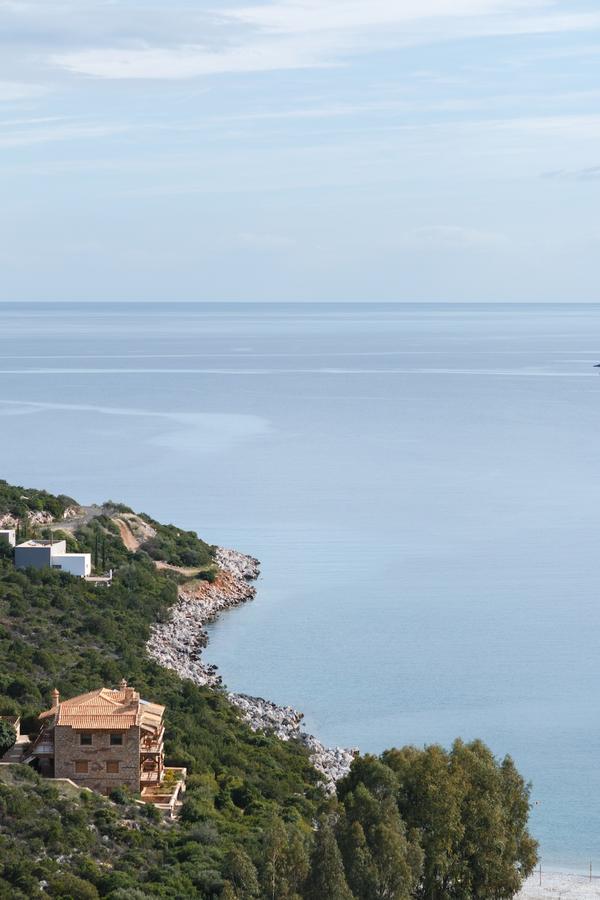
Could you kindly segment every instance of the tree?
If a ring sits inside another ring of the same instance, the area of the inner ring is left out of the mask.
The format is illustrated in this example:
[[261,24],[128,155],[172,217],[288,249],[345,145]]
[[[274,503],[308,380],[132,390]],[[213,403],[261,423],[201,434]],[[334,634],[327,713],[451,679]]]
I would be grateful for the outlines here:
[[300,894],[309,870],[309,859],[305,838],[296,825],[286,825],[281,818],[275,816],[263,835],[263,855],[264,863],[261,875],[261,884],[264,896],[276,900],[290,900]]
[[4,755],[16,742],[16,731],[12,724],[4,719],[0,719],[0,756]]
[[535,866],[538,846],[527,831],[530,791],[509,758],[499,765],[490,750],[479,740],[467,745],[457,740],[450,753],[439,747],[429,747],[422,751],[412,748],[385,752],[383,759],[396,775],[398,808],[408,827],[418,831],[425,855],[423,875],[417,894],[418,900],[503,900],[514,896]]
[[456,741],[450,755],[452,768],[465,784],[465,797],[463,805],[464,836],[458,849],[466,876],[465,883],[470,885],[469,893],[463,888],[454,895],[463,900],[468,897],[480,900],[510,900],[520,889],[524,879],[533,872],[537,859],[537,844],[526,831],[530,804],[530,790],[516,770],[509,756],[499,766],[490,750],[479,740],[468,744]]
[[373,797],[379,800],[391,797],[395,798],[398,788],[398,780],[394,772],[389,766],[373,755],[358,756],[353,762],[349,774],[339,783],[337,793],[339,798],[343,800],[346,795],[354,791],[359,784],[365,786]]
[[452,885],[460,880],[462,864],[458,858],[458,849],[464,834],[464,828],[462,811],[466,784],[451,771],[449,755],[441,746],[431,746],[422,751],[411,747],[384,752],[383,759],[396,775],[398,787],[396,795],[400,812],[408,827],[418,830],[424,854],[423,876],[417,896],[426,900],[435,900],[451,896]]
[[359,821],[348,822],[343,815],[338,826],[340,847],[341,846],[347,882],[356,898],[365,898],[369,896],[370,887],[376,878],[374,862],[369,848],[363,827]]
[[0,559],[8,561],[12,561],[14,553],[12,545],[7,541],[2,539],[0,542]]
[[353,900],[353,896],[346,879],[342,858],[331,823],[324,815],[320,820],[316,835],[311,858],[310,870],[304,893],[306,900]]
[[407,835],[404,823],[399,814],[395,799],[388,795],[381,800],[377,799],[363,783],[358,783],[353,791],[344,797],[344,815],[340,823],[340,840],[349,886],[359,900],[411,900],[420,878],[422,863],[422,852],[415,834]]
[[234,846],[227,853],[224,860],[223,874],[234,891],[234,896],[240,900],[248,900],[259,895],[259,886],[256,868],[247,854],[241,847]]
[[290,898],[300,898],[310,867],[310,860],[306,835],[299,825],[288,825],[288,840],[283,862],[283,870],[285,885],[285,890],[281,897]]

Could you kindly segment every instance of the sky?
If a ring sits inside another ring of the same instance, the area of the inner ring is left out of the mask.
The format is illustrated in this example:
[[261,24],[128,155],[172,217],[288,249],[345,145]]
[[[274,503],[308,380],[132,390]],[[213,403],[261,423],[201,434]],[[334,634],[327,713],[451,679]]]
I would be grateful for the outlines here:
[[0,301],[537,301],[600,301],[600,4],[595,0],[207,0],[0,0]]

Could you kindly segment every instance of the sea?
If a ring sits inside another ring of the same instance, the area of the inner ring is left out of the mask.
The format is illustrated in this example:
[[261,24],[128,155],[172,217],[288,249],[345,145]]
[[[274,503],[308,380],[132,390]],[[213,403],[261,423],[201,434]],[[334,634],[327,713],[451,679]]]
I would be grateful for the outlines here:
[[327,743],[378,753],[386,748],[482,738],[500,758],[509,753],[532,786],[532,830],[539,840],[543,866],[573,871],[600,867],[600,372],[600,305],[382,304],[0,304],[0,478],[69,495],[85,503],[116,500],[261,559],[262,573],[255,602],[225,614],[211,627],[208,654],[230,688],[295,706],[305,713],[307,729]]

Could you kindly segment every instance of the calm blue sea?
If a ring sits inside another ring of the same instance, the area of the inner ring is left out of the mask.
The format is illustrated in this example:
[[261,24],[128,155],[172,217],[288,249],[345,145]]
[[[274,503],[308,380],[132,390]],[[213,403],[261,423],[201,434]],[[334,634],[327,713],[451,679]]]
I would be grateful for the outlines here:
[[0,475],[12,481],[71,494],[85,502],[118,499],[161,519],[196,529],[208,540],[246,550],[262,559],[263,574],[256,603],[222,617],[212,629],[208,658],[219,664],[228,686],[302,708],[309,728],[328,742],[374,751],[405,743],[450,742],[456,736],[484,738],[498,754],[511,753],[534,787],[533,825],[546,865],[575,869],[600,860],[600,386],[600,306],[347,305],[5,305],[0,305]]

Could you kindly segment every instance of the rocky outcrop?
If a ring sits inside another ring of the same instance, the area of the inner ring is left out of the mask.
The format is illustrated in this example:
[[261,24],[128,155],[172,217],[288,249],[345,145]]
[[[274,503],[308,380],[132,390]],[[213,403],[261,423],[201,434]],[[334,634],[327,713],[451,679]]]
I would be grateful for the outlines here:
[[258,560],[253,557],[245,555],[233,550],[218,547],[216,550],[215,559],[218,565],[221,569],[234,577],[247,581],[253,581],[258,578],[260,570],[260,564]]
[[62,516],[63,520],[66,520],[79,518],[83,515],[84,511],[82,507],[76,505],[72,505],[67,507],[64,511]]
[[[43,526],[48,525],[54,521],[52,514],[47,511],[27,511],[27,519],[30,526]],[[0,515],[0,528],[16,528],[20,523],[19,517],[9,513]]]
[[118,525],[118,520],[124,521],[137,542],[138,546],[146,541],[150,540],[156,536],[157,532],[154,528],[139,515],[132,513],[121,513],[113,519]]
[[39,525],[48,525],[52,523],[54,519],[51,513],[46,511],[29,511],[27,514],[29,524],[34,526]]
[[[255,597],[256,589],[249,583],[259,576],[259,561],[232,550],[217,547],[215,559],[219,567],[219,575],[214,583],[200,581],[190,582],[180,588],[178,601],[172,609],[169,620],[154,626],[147,648],[149,655],[161,665],[175,671],[181,677],[203,686],[218,687],[223,683],[216,666],[203,663],[202,653],[208,642],[205,626],[224,610],[235,607]],[[230,693],[229,698],[254,731],[267,731],[286,741],[298,740],[308,748],[313,765],[322,774],[324,789],[334,793],[336,781],[346,775],[357,751],[340,748],[327,748],[313,736],[302,730],[303,714],[290,707],[279,706],[270,701],[242,694]]]

